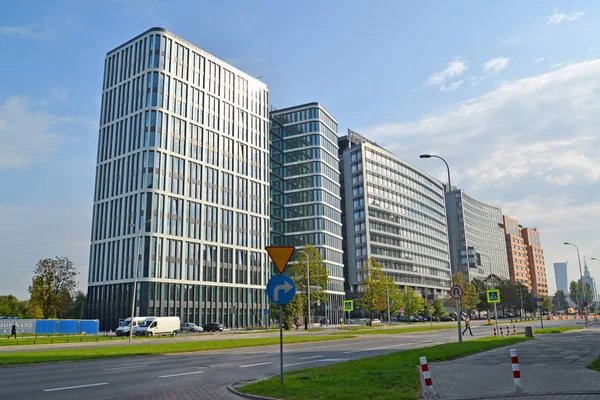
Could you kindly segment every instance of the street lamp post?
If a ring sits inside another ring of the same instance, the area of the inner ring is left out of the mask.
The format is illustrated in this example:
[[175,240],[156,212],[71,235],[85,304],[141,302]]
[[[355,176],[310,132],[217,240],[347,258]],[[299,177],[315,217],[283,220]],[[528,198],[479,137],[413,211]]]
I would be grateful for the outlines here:
[[[595,257],[591,257],[591,260],[598,261],[600,261],[600,259]],[[597,315],[597,311],[595,310],[596,315]],[[596,322],[597,320],[597,316],[595,320]],[[594,299],[595,302],[597,299]]]
[[389,283],[387,273],[387,271],[385,271],[386,285],[387,304],[388,323],[391,327],[391,315],[390,306],[389,287]]
[[[567,242],[563,243],[566,245],[570,245],[576,248],[577,249],[578,261],[580,272],[580,276],[582,292],[580,296],[580,304],[583,308],[583,299],[585,292],[585,285],[583,279],[583,275],[581,265],[579,248],[575,244]],[[587,307],[585,307],[584,311],[585,323],[585,327],[587,327],[588,323]]]
[[129,225],[137,230],[137,242],[136,246],[137,250],[136,256],[133,268],[133,292],[131,310],[130,330],[129,335],[129,342],[132,342],[132,336],[134,324],[135,307],[136,299],[137,279],[139,271],[140,244],[142,227],[143,229],[147,223],[152,221],[152,219],[148,219],[138,228],[133,222]]
[[[448,195],[452,190],[450,169],[448,164],[445,159],[439,156],[430,154],[421,154],[419,157],[423,159],[437,158],[443,161],[447,168],[448,180],[448,184],[447,191]],[[461,316],[460,303],[460,298],[457,301],[457,319],[458,337],[458,341],[462,342]],[[466,250],[467,272],[469,267],[469,255],[467,242],[466,235],[466,228],[465,231],[465,244]],[[452,249],[451,241],[451,237],[450,233],[448,234],[450,255],[451,268],[452,270],[452,262],[451,247]],[[454,268],[458,271],[458,266]],[[452,201],[449,201],[449,204],[452,204]]]
[[[480,255],[485,257],[488,261],[490,272],[490,276],[492,280],[492,288],[495,288],[494,281],[494,275],[492,270],[492,266],[490,258],[486,255],[484,254],[480,254]],[[494,303],[494,314],[495,320],[496,330],[499,331],[498,326],[497,305],[497,303]]]
[[308,254],[305,247],[306,264],[307,270],[307,299],[308,313],[308,317],[306,329],[310,331],[311,319],[311,311],[310,290],[310,264]]

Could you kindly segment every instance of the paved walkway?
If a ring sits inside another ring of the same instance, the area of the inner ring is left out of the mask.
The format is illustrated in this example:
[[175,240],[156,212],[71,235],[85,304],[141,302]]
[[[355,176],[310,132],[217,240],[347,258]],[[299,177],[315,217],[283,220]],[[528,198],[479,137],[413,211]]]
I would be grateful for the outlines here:
[[114,400],[195,400],[212,400],[216,399],[231,400],[243,400],[243,398],[237,395],[232,393],[227,389],[227,385],[221,384],[217,384],[213,385],[208,385],[176,389],[169,391],[162,392],[148,393],[141,395],[115,398]]
[[538,335],[535,341],[524,342],[454,360],[430,364],[433,383],[439,398],[450,399],[470,399],[515,397],[510,354],[510,348],[517,349],[521,373],[522,392],[518,396],[530,400],[550,399],[568,400],[600,399],[600,372],[585,368],[600,355],[600,329],[595,328],[582,331],[575,331],[556,334]]

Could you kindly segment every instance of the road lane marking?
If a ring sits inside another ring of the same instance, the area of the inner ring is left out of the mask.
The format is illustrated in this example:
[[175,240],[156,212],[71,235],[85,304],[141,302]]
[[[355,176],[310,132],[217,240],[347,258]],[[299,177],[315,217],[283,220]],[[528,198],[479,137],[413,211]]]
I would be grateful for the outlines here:
[[305,364],[318,362],[322,360],[309,360],[311,361],[306,361],[295,363],[288,364],[284,364],[283,367],[285,367],[299,365]]
[[352,359],[321,359],[323,360],[318,360],[316,361],[323,362],[340,362],[349,361]]
[[302,357],[298,359],[300,360],[304,360],[316,358],[325,357],[322,355],[316,355],[318,356]]
[[244,368],[258,366],[272,364],[272,362],[265,362],[261,363],[251,364],[239,366],[240,368]]
[[56,388],[42,390],[45,392],[49,392],[66,390],[82,388],[98,386],[107,385],[109,384],[105,382],[106,383],[98,383],[82,385],[73,386]]
[[143,365],[139,365],[127,366],[120,367],[106,368],[102,370],[104,371],[109,371],[116,370],[129,369],[143,367],[149,366],[146,364],[141,364]]
[[194,372],[190,372],[184,373],[174,374],[159,376],[159,378],[165,378],[182,376],[196,374],[204,373],[204,371],[192,371]]
[[403,343],[401,344],[393,345],[367,349],[352,350],[352,351],[343,352],[343,354],[350,354],[360,352],[369,351],[380,350],[397,347],[411,345],[416,344],[414,343]]

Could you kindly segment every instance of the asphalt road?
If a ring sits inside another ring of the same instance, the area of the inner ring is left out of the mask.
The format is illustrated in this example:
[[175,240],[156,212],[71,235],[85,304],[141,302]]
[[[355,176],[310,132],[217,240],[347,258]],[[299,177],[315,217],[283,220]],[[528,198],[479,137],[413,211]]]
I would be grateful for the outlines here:
[[[279,346],[167,355],[134,357],[0,368],[0,398],[15,399],[84,399],[88,400],[117,398],[137,395],[141,398],[151,397],[155,394],[181,388],[193,387],[199,389],[199,398],[216,398],[209,389],[242,380],[251,380],[279,373]],[[455,341],[458,333],[453,329],[439,331],[410,333],[395,335],[362,335],[356,338],[337,341],[284,345],[284,371],[324,365],[383,354],[401,350],[423,347]],[[482,321],[474,321],[474,338],[492,335],[492,326],[481,326]],[[546,326],[560,326],[573,325],[581,321],[544,321]],[[540,322],[517,324],[517,329],[527,324],[538,328]],[[472,340],[468,335],[464,340]]]

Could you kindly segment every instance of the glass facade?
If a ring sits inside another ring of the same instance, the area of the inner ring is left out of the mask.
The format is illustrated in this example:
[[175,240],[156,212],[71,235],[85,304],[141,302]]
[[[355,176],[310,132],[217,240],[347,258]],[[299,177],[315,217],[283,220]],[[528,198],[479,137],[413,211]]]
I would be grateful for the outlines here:
[[[491,273],[503,279],[510,279],[510,274],[503,228],[502,229],[503,219],[501,208],[480,201],[460,190],[455,190],[446,194],[446,203],[448,215],[451,250],[453,261],[454,272],[461,272],[470,278],[486,279]],[[469,265],[467,268],[466,245],[469,250]]]
[[344,282],[342,240],[340,180],[337,139],[337,122],[318,102],[271,111],[271,203],[272,245],[296,245],[296,254],[308,245],[313,245],[320,251],[329,275],[327,291],[329,300],[324,304],[316,304],[312,316],[317,320],[322,317],[329,318],[331,323],[338,323],[343,316]]
[[361,290],[362,277],[360,271],[364,262],[370,257],[377,259],[382,265],[385,273],[401,287],[413,287],[425,296],[437,296],[447,291],[450,286],[450,270],[443,186],[437,181],[376,144],[350,130],[347,137],[340,138],[340,155],[343,175],[344,201],[344,231],[345,261],[348,267],[348,290],[353,293]]
[[[182,322],[206,323],[216,321],[230,327],[248,327],[259,323],[268,304],[264,288],[270,276],[265,248],[269,242],[269,140],[268,89],[264,84],[161,28],[153,28],[108,53],[105,62],[96,174],[88,287],[88,317],[100,319],[102,329],[114,329],[130,312],[134,268],[138,270],[137,315],[180,316]],[[137,242],[137,227],[141,227],[141,239]]]

